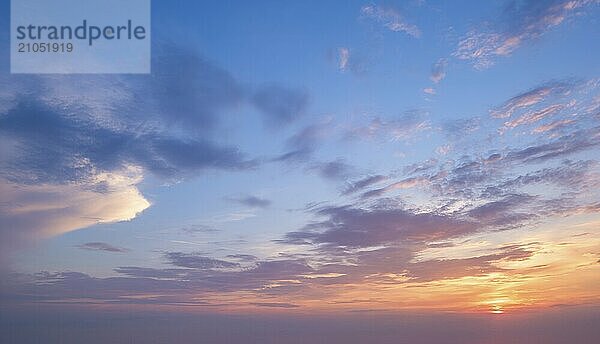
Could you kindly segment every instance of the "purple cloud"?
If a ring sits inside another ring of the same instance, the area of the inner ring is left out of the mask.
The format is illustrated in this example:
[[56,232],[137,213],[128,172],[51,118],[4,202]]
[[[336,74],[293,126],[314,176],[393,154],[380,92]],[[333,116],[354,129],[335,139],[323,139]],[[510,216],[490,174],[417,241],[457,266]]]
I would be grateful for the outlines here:
[[90,242],[75,246],[81,249],[93,251],[102,251],[120,253],[128,252],[129,250],[127,249],[111,245],[107,243],[101,242]]
[[301,231],[287,233],[284,241],[291,243],[301,243],[324,244],[329,246],[366,247],[396,243],[405,241],[410,242],[419,242],[441,240],[464,235],[475,232],[478,228],[476,223],[465,220],[455,219],[442,215],[430,213],[414,213],[410,211],[401,209],[361,209],[349,207],[326,207],[318,210],[317,215],[325,217],[325,220],[311,224]]

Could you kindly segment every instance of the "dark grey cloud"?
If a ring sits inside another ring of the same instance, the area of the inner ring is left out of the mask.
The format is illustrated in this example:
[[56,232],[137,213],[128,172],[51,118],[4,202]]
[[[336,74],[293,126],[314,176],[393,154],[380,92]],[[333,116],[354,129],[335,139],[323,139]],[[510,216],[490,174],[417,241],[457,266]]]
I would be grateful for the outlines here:
[[[258,260],[255,256],[239,254],[227,256],[232,262],[192,253],[168,252],[163,255],[174,268],[162,268],[121,267],[114,270],[129,277],[123,278],[97,279],[81,274],[42,274],[36,278],[52,285],[58,295],[86,283],[94,284],[89,290],[97,290],[99,294],[87,293],[102,302],[107,302],[117,294],[125,292],[143,292],[160,290],[164,292],[213,290],[222,292],[248,290],[253,290],[277,281],[276,286],[263,289],[262,293],[273,296],[298,292],[312,293],[313,287],[320,284],[355,283],[369,276],[370,280],[385,283],[387,273],[404,274],[412,280],[427,281],[472,275],[473,271],[478,271],[482,274],[502,270],[493,264],[500,260],[515,260],[528,258],[533,252],[531,247],[500,247],[498,253],[462,259],[422,261],[413,262],[416,253],[434,243],[466,235],[482,229],[520,205],[530,202],[530,197],[515,194],[512,198],[507,198],[475,208],[466,214],[471,220],[419,211],[380,207],[365,209],[346,207],[326,207],[315,210],[317,216],[324,217],[323,221],[315,222],[300,231],[288,233],[283,241],[289,244],[312,244],[319,248],[314,253],[300,257],[283,257],[278,260]],[[308,278],[304,276],[321,273],[337,273],[339,277],[321,278]],[[138,282],[150,280],[149,286],[139,289]],[[311,267],[308,263],[311,259],[320,262],[316,268]],[[109,293],[101,293],[97,284],[110,289]],[[351,249],[378,247],[383,247],[358,252]],[[285,280],[296,280],[302,283],[285,284]],[[166,304],[166,300],[149,300],[161,304]],[[353,265],[341,264],[342,261],[353,261]],[[170,302],[185,303],[185,299]],[[121,304],[129,301],[117,299]]]
[[407,189],[423,186],[429,183],[428,178],[420,177],[411,177],[387,185],[383,187],[367,191],[361,194],[361,199],[366,199],[383,196],[385,194],[394,190]]
[[157,132],[136,133],[110,129],[85,120],[59,113],[42,104],[29,102],[20,104],[0,118],[0,132],[6,138],[14,141],[16,154],[1,161],[3,177],[20,182],[47,182],[58,183],[84,180],[94,173],[120,169],[129,164],[140,166],[160,177],[186,176],[203,169],[225,169],[236,170],[251,168],[256,163],[245,159],[243,154],[233,147],[222,147],[205,139],[188,139],[165,135]]
[[226,261],[212,258],[204,256],[200,254],[191,253],[173,252],[168,252],[163,255],[171,264],[178,267],[182,267],[202,270],[221,269],[234,268],[239,267],[239,263]]
[[317,148],[320,142],[327,136],[329,123],[314,123],[304,127],[298,131],[287,140],[286,145],[287,151],[272,160],[278,162],[304,162],[310,159],[313,153]]
[[103,301],[117,299],[123,295],[140,293],[153,292],[161,293],[167,291],[182,290],[186,287],[186,283],[178,280],[170,279],[162,279],[139,277],[135,278],[123,277],[96,278],[80,272],[59,272],[55,273],[43,272],[34,276],[24,283],[20,282],[6,287],[3,292],[15,295],[29,295],[33,299],[41,302],[48,301],[60,301],[66,298],[79,299],[89,299]]
[[595,175],[599,169],[599,165],[597,161],[591,160],[585,160],[577,161],[565,160],[558,166],[548,167],[521,175],[515,178],[509,179],[499,183],[498,188],[505,190],[514,190],[521,187],[538,184],[547,184],[565,188],[574,191],[586,189],[593,189],[600,181]]
[[277,85],[268,85],[260,88],[256,91],[252,98],[252,103],[264,114],[266,123],[272,126],[280,126],[288,124],[296,120],[304,114],[308,105],[309,99],[307,91],[293,89]]
[[[451,208],[454,216],[460,215],[469,218],[479,224],[482,230],[501,230],[512,229],[534,224],[541,219],[553,216],[568,216],[572,214],[584,213],[593,201],[583,196],[588,190],[596,190],[600,184],[598,163],[594,160],[584,160],[578,161],[564,160],[558,165],[535,169],[526,169],[514,174],[514,169],[526,167],[521,160],[513,161],[495,153],[486,158],[476,161],[468,160],[429,177],[429,189],[437,199],[448,202],[439,210],[446,212]],[[525,191],[537,185],[551,185],[553,192],[539,195],[529,195]],[[383,195],[381,189],[370,190],[374,197]],[[456,208],[457,203],[461,206]]]
[[284,153],[278,156],[271,161],[278,162],[296,162],[305,161],[309,159],[312,153],[312,149],[295,149],[297,150],[292,150]]
[[[257,163],[247,159],[237,148],[220,144],[212,140],[219,116],[244,101],[244,91],[230,74],[194,53],[177,47],[159,46],[153,60],[153,74],[148,76],[98,76],[87,78],[76,76],[7,76],[0,81],[9,88],[8,96],[0,98],[0,109],[4,110],[0,119],[0,133],[14,148],[14,154],[0,159],[3,175],[15,181],[63,183],[86,179],[90,174],[118,169],[128,164],[140,166],[160,177],[169,178],[187,177],[205,169],[220,169],[233,170],[250,168]],[[31,89],[22,85],[33,85]]]
[[150,268],[130,266],[116,267],[114,271],[125,276],[140,278],[167,279],[171,279],[184,278],[188,273],[189,269],[177,268],[165,268],[161,269],[155,268]]
[[388,178],[387,176],[379,175],[372,175],[374,176],[369,176],[351,183],[346,187],[342,193],[344,195],[348,195],[362,190],[370,186],[387,180]]
[[170,44],[156,44],[153,48],[152,66],[153,73],[149,75],[16,75],[6,75],[0,78],[0,83],[9,90],[0,99],[0,108],[4,109],[7,105],[19,103],[21,99],[36,100],[49,106],[55,105],[55,110],[80,119],[95,120],[97,124],[117,128],[122,127],[140,130],[148,128],[175,128],[194,134],[210,135],[221,116],[246,101],[246,92],[232,75],[215,64],[207,60],[194,51]]
[[246,262],[252,262],[258,260],[258,257],[254,256],[255,255],[243,254],[230,254],[232,255],[227,255],[227,258],[233,259]]
[[317,172],[322,177],[327,179],[336,181],[343,180],[347,179],[351,174],[353,170],[353,166],[350,165],[343,159],[340,158],[332,161],[314,163],[309,169]]
[[501,174],[494,166],[485,165],[480,161],[469,158],[465,158],[454,162],[452,165],[446,166],[437,171],[432,174],[425,175],[430,181],[432,191],[437,195],[444,195],[462,198],[469,198],[478,197],[480,192],[479,188],[487,183],[493,183],[495,179]]
[[[175,289],[182,289],[188,292],[213,291],[225,292],[246,291],[255,291],[277,281],[283,286],[287,284],[281,280],[302,279],[302,275],[314,272],[315,271],[302,259],[259,260],[248,257],[227,257],[238,262],[230,262],[195,254],[185,254],[177,252],[169,252],[164,255],[174,268],[165,268],[121,267],[114,270],[117,272],[126,275],[126,279],[136,280],[149,278],[154,279],[160,284],[160,280],[167,279],[178,283],[166,283],[164,286],[166,290]],[[130,290],[131,293],[142,292],[143,290]]]
[[[503,220],[498,222],[488,221],[488,226],[502,226],[501,221],[506,225],[511,221],[522,226],[536,217],[525,214],[539,214],[540,210],[535,208],[551,206],[543,197],[533,198],[522,191],[524,188],[542,184],[551,185],[561,192],[557,195],[545,197],[557,197],[556,202],[569,203],[585,190],[593,190],[599,185],[598,172],[598,163],[594,160],[573,161],[569,160],[559,161],[559,165],[546,167],[540,169],[530,168],[522,162],[530,163],[533,168],[539,160],[522,160],[523,156],[513,161],[511,156],[505,156],[495,153],[488,157],[473,161],[468,159],[461,163],[441,169],[430,174],[423,174],[421,178],[428,178],[428,183],[423,185],[437,198],[456,201],[462,199],[461,211],[469,208],[469,204],[477,204],[472,201],[485,202],[480,210],[486,209],[488,203],[498,206],[504,204],[504,200],[515,204],[515,208],[507,212],[513,214],[502,216]],[[375,189],[366,192],[366,196],[376,197],[381,196],[385,193],[385,189]],[[525,171],[513,173],[514,169],[524,167]],[[556,207],[558,213],[561,207]],[[570,154],[565,153],[565,157]]]
[[[579,157],[582,153],[589,152],[600,143],[597,136],[598,129],[592,128],[555,138],[545,142],[541,140],[530,146],[509,148],[500,153],[492,153],[479,158],[466,157],[460,160],[439,166],[437,170],[423,172],[421,176],[429,179],[432,192],[440,196],[449,196],[471,198],[493,198],[509,194],[531,184],[548,183],[564,188],[570,185],[569,191],[576,191],[576,183],[587,183],[587,185],[594,185],[590,171],[596,164],[594,160],[578,161],[562,160]],[[539,163],[548,163],[548,167],[537,169]]]
[[102,251],[111,252],[122,253],[127,252],[130,250],[124,248],[118,247],[107,243],[101,242],[90,242],[75,246],[81,249],[93,251]]
[[483,225],[496,229],[508,229],[523,225],[528,221],[537,218],[538,215],[528,210],[536,198],[532,196],[524,194],[514,194],[506,196],[499,200],[489,202],[480,206],[474,208],[468,211],[468,215],[476,220]]
[[307,263],[306,259],[286,259],[282,260],[266,260],[258,262],[254,268],[244,271],[247,275],[251,276],[253,275],[270,280],[281,279],[282,276],[293,276],[295,277],[300,275],[309,273],[315,271]]
[[417,242],[441,240],[460,236],[475,232],[478,228],[477,224],[471,221],[452,218],[447,216],[430,213],[416,213],[402,209],[364,209],[347,207],[326,207],[318,210],[317,215],[325,217],[325,220],[311,224],[301,231],[291,232],[286,235],[284,241],[288,243],[303,244],[301,243],[322,244],[333,246],[356,247],[368,247],[396,243],[405,241],[410,242]]
[[[591,151],[600,144],[600,128],[592,127],[588,129],[582,129],[556,137],[551,137],[537,140],[519,147],[508,147],[496,152],[492,152],[476,157],[464,156],[459,159],[429,166],[416,175],[429,180],[430,189],[435,195],[471,198],[488,197],[496,197],[509,194],[529,184],[538,183],[550,183],[560,187],[573,186],[577,182],[590,181],[589,171],[596,165],[595,160],[579,161],[563,160],[578,158],[583,154]],[[545,162],[549,166],[539,169],[537,165]]]
[[191,225],[180,228],[181,231],[189,234],[204,233],[211,233],[218,232],[219,230],[213,227],[207,225],[199,224],[195,224]]
[[238,197],[234,197],[228,198],[231,200],[245,206],[256,208],[265,208],[270,206],[272,201],[255,196],[250,196],[252,195],[249,196]]
[[[180,179],[192,176],[205,169],[237,170],[251,168],[257,165],[257,161],[248,159],[237,148],[214,141],[220,116],[241,104],[253,103],[269,117],[278,118],[283,122],[288,121],[304,112],[308,101],[307,92],[274,85],[262,87],[252,96],[248,96],[249,91],[240,85],[232,75],[194,52],[171,45],[157,45],[153,57],[153,74],[148,76],[93,76],[89,79],[78,76],[4,76],[0,83],[8,87],[8,91],[0,97],[0,132],[13,153],[0,158],[3,176],[13,182],[32,183],[42,182],[57,183],[84,181],[93,174],[119,169],[126,165],[137,165],[161,178]],[[298,152],[288,156],[306,154]]]
[[511,162],[534,163],[538,163],[553,159],[561,158],[591,149],[600,145],[600,127],[592,127],[594,128],[585,129],[566,135],[560,137],[546,143],[542,143],[523,148],[519,148],[513,149],[507,153],[505,160]]
[[[135,82],[148,83],[147,87],[139,87],[134,89],[140,93],[135,95],[146,98],[150,96],[157,100],[157,108],[162,118],[169,123],[181,124],[185,127],[202,132],[212,129],[217,121],[217,116],[227,110],[239,105],[244,100],[246,91],[231,74],[197,54],[177,46],[166,45],[157,47],[153,53],[152,74],[149,81],[144,78],[135,79]],[[148,92],[151,94],[145,94],[141,92]]]

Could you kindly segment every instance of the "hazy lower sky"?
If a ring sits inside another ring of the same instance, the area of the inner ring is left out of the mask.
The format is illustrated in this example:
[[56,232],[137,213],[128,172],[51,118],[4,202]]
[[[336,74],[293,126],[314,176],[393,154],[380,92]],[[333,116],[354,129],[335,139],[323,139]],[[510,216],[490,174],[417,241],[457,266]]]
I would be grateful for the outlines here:
[[[8,53],[0,55],[0,341],[10,343],[128,343],[132,337],[143,343],[322,343],[506,343],[598,343],[600,337],[600,195],[600,4],[597,0],[509,1],[152,1],[152,75],[11,75]],[[0,0],[0,52],[9,47],[9,0]]]

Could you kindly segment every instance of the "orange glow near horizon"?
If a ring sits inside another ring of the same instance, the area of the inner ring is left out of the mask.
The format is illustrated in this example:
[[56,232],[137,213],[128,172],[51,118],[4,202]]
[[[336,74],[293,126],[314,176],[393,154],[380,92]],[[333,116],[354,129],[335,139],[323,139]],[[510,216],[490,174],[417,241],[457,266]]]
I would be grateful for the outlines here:
[[[597,230],[600,223],[596,221],[587,221],[581,223],[569,224],[561,223],[545,226],[533,231],[524,231],[521,242],[535,242],[535,251],[529,257],[510,260],[499,260],[493,264],[503,270],[480,275],[471,275],[454,278],[442,278],[437,280],[420,282],[404,278],[395,278],[399,283],[389,283],[389,276],[373,276],[373,282],[357,284],[322,286],[319,291],[318,296],[310,297],[310,293],[300,297],[305,299],[301,302],[298,298],[287,300],[314,309],[355,309],[360,306],[369,309],[390,311],[394,310],[411,309],[505,314],[509,309],[511,313],[521,310],[551,307],[557,305],[594,303],[600,299],[600,292],[597,287],[600,283],[600,277],[597,253],[600,249],[600,234]],[[323,304],[321,297],[325,294],[330,302]]]
[[[495,252],[494,247],[502,247],[516,243],[534,243],[526,247],[532,250],[528,256],[496,260],[492,262],[494,270],[483,273],[473,269],[459,276],[451,276],[455,271],[450,269],[446,275],[426,280],[411,277],[407,274],[390,273],[372,274],[363,279],[342,283],[338,280],[349,276],[345,273],[330,272],[310,275],[306,278],[274,280],[260,289],[249,290],[177,293],[172,295],[160,294],[123,295],[122,298],[155,300],[167,296],[175,296],[182,300],[178,305],[165,305],[164,309],[176,309],[183,312],[202,312],[208,310],[227,313],[303,313],[352,311],[401,312],[447,312],[506,315],[548,308],[560,305],[583,305],[600,304],[600,275],[599,271],[600,234],[598,230],[600,223],[597,219],[586,217],[566,223],[558,222],[519,233],[522,237],[516,238],[513,232],[510,242],[502,242],[499,237],[502,233],[493,233],[472,239],[476,244],[444,248],[423,253],[422,261],[451,259],[468,261],[474,254],[485,255]],[[112,304],[100,304],[93,300],[88,301],[94,307],[120,307]]]
[[[240,291],[233,293],[212,293],[207,297],[224,312],[295,312],[380,311],[384,312],[403,311],[442,311],[501,315],[516,314],[522,311],[549,308],[557,305],[594,304],[600,300],[600,291],[597,287],[600,283],[599,267],[597,254],[600,250],[600,235],[597,230],[599,221],[587,221],[571,224],[560,223],[530,231],[523,231],[520,243],[534,242],[532,255],[522,258],[496,260],[493,264],[499,270],[481,274],[476,271],[465,276],[441,278],[425,281],[414,280],[404,275],[390,274],[374,274],[360,282],[311,284],[315,280],[343,278],[344,274],[331,273],[311,276],[308,282],[287,280],[275,281],[263,290],[274,293],[266,298],[260,291]],[[283,305],[294,304],[298,307],[273,307],[238,305],[240,299],[256,304],[274,303]],[[465,253],[446,249],[447,259],[459,257]],[[297,293],[277,293],[278,288],[300,288]]]
[[493,306],[491,311],[489,311],[493,314],[502,314],[504,313],[503,309],[499,306]]

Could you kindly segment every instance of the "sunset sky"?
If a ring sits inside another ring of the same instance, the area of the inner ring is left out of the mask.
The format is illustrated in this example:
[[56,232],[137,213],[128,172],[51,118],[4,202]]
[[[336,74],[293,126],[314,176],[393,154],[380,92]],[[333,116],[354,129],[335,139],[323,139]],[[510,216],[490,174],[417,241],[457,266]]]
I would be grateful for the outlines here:
[[[152,1],[152,75],[11,75],[8,54],[0,55],[0,343],[35,343],[43,335],[49,342],[128,343],[129,336],[148,336],[142,343],[195,342],[201,335],[207,343],[327,343],[413,343],[600,342],[600,115],[600,4],[597,0],[547,1],[158,1]],[[9,46],[9,0],[0,0],[0,52]]]

